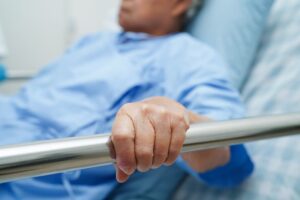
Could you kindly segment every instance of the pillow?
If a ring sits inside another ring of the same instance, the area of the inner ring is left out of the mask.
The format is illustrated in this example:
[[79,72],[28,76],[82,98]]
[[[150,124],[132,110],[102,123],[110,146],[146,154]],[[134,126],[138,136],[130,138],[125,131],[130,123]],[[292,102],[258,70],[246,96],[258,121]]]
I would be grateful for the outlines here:
[[242,87],[246,77],[250,70],[256,50],[260,41],[269,12],[274,0],[206,0],[204,3],[203,8],[194,18],[187,27],[187,31],[197,38],[210,45],[221,54],[230,67],[229,72],[230,77],[234,86],[238,88]]

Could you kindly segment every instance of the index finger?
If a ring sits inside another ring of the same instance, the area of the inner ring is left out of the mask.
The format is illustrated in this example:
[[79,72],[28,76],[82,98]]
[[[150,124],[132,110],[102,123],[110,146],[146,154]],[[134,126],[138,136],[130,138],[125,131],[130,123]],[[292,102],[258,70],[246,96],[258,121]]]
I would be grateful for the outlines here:
[[116,155],[116,163],[119,168],[128,175],[130,175],[134,172],[136,168],[135,147],[134,141],[135,137],[135,132],[133,123],[131,119],[128,115],[124,114],[119,114],[121,115],[117,115],[112,131],[112,134],[111,139],[113,143]]

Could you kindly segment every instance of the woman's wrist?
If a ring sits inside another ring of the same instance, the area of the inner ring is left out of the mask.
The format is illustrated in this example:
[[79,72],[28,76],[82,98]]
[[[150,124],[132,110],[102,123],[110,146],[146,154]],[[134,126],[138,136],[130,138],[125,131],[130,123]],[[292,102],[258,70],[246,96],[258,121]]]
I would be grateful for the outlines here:
[[[193,152],[184,153],[183,152],[182,157],[189,165],[191,167],[196,171],[202,173],[207,171],[212,170],[218,167],[226,165],[229,162],[230,158],[230,151],[229,147],[223,147],[221,148],[220,148],[205,150]],[[201,116],[190,111],[189,114],[190,124],[197,123],[206,122],[213,121],[205,116]]]

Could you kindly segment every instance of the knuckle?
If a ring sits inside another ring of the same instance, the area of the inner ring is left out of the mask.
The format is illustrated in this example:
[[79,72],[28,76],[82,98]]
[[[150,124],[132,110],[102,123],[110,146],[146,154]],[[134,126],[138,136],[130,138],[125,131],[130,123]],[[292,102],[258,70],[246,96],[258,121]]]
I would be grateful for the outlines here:
[[157,110],[158,115],[164,118],[168,116],[169,114],[166,108],[161,106],[157,108],[158,112]]
[[153,105],[151,105],[147,103],[141,103],[138,109],[140,113],[140,115],[146,118],[153,113]]
[[184,116],[178,113],[172,113],[172,120],[175,124],[179,125],[177,124],[182,124],[180,123],[185,121]]
[[153,105],[144,103],[142,106],[143,113],[146,114],[151,114],[149,113],[159,116],[166,116],[167,114],[167,109],[165,107],[157,105]]
[[140,108],[141,113],[146,114],[148,114],[149,113],[151,108],[150,107],[147,103],[141,103]]
[[175,119],[179,121],[183,121],[184,120],[184,116],[180,113],[175,113],[173,114]]
[[187,130],[191,127],[190,126],[186,121],[184,117],[185,116],[180,116],[180,118],[178,118],[178,120],[176,124],[177,127],[184,130]]
[[130,131],[126,130],[122,129],[124,130],[115,130],[114,134],[112,136],[112,141],[118,141],[129,140],[133,140],[134,138],[133,134]]
[[141,149],[137,149],[137,153],[136,151],[137,157],[142,158],[143,158],[153,157],[153,151],[149,148],[139,148]]
[[184,124],[185,130],[191,129],[190,128],[190,124],[186,122],[184,122]]
[[121,107],[120,112],[125,112],[129,111],[132,107],[132,103],[127,103],[125,104]]
[[181,128],[188,129],[190,127],[189,120],[188,120],[185,112],[174,112],[172,113],[171,114],[172,120],[175,125],[180,127]]

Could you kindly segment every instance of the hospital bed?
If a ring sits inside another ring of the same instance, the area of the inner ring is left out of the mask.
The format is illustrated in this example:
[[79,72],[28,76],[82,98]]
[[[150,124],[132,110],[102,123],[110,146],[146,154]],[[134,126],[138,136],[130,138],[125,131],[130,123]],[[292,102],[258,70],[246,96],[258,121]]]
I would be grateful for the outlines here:
[[[300,60],[297,56],[300,52],[300,28],[299,24],[300,14],[298,11],[300,7],[300,3],[296,0],[291,0],[288,2],[278,0],[273,7],[263,38],[253,61],[249,61],[251,64],[246,73],[251,75],[243,80],[235,81],[243,84],[236,84],[240,89],[247,107],[248,115],[252,117],[270,114],[279,114],[300,111],[299,101],[300,102],[299,78],[300,72]],[[211,199],[299,199],[300,193],[300,175],[298,171],[300,163],[299,153],[300,153],[299,140],[298,136],[256,142],[247,145],[256,164],[256,170],[254,174],[247,182],[236,188],[226,190],[222,190],[208,187],[195,182],[194,178],[187,176],[184,182],[179,187],[173,199],[176,199]],[[222,143],[225,145],[256,140],[258,135],[263,135],[267,138],[277,136],[278,133],[283,134],[291,134],[298,133],[298,114],[283,115],[270,117],[262,117],[226,122],[221,122],[214,124],[210,130],[202,131],[206,126],[196,127],[191,130],[194,134],[196,138],[188,139],[185,145],[187,148],[190,142],[196,143],[196,147],[188,150],[193,150],[204,147],[202,142],[206,144],[205,148],[213,147],[220,138],[211,138],[208,141],[201,133],[215,133],[220,137],[226,136],[221,141],[226,141],[229,143]],[[242,122],[250,123],[250,127],[255,128],[250,130],[244,125],[239,126],[239,137],[246,136],[247,140],[236,140],[236,136],[231,135],[235,132],[234,126]],[[27,148],[30,146],[16,146],[7,148],[7,154],[12,160],[16,158],[12,151],[15,148]],[[5,172],[4,174],[11,173],[9,177],[4,177],[3,180],[8,179],[13,179],[24,176],[28,176],[28,174],[17,174],[17,172]],[[218,126],[224,126],[224,123],[230,124],[229,132],[219,131]],[[36,171],[30,175],[35,175],[54,172],[60,170],[55,169],[43,173]],[[107,159],[101,164],[110,162],[107,147],[104,152]],[[10,165],[13,163],[22,170],[22,163],[8,162],[4,164]],[[263,126],[266,119],[271,120],[267,127]],[[102,146],[106,147],[108,136],[103,141]],[[31,146],[36,156],[39,152],[34,150],[34,146]],[[279,132],[273,130],[278,124]],[[296,124],[288,124],[287,122],[291,123],[294,119]],[[35,171],[42,167],[37,165]],[[68,166],[70,170],[75,166]],[[46,165],[52,163],[46,161]],[[33,159],[27,157],[28,160]]]
[[[283,1],[279,0],[275,1],[266,25],[263,36],[255,56],[247,79],[241,88],[242,96],[246,105],[248,116],[259,116],[269,114],[291,113],[300,111],[300,92],[299,88],[300,66],[300,2],[296,0]],[[252,143],[246,145],[255,164],[255,170],[253,175],[245,183],[238,187],[227,190],[221,190],[212,188],[199,184],[191,177],[186,177],[185,181],[178,189],[175,195],[175,200],[186,199],[194,200],[198,199],[213,200],[217,199],[228,200],[239,200],[266,199],[275,200],[290,199],[295,200],[300,199],[300,175],[299,171],[300,167],[300,136],[290,137],[263,141]]]

